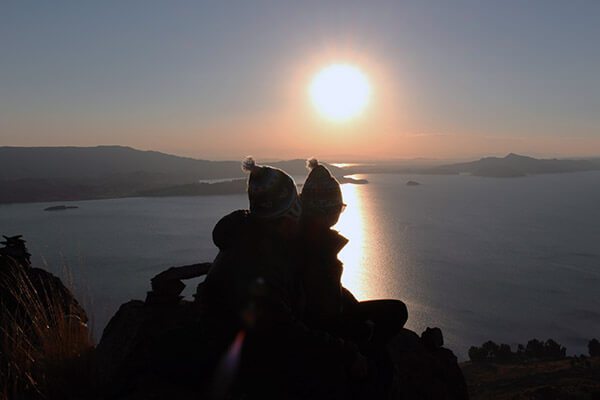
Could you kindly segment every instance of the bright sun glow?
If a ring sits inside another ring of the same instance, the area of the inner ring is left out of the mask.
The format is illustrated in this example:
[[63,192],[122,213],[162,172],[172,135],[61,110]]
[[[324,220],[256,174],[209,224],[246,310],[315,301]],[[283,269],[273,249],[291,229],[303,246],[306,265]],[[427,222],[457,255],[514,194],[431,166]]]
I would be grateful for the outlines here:
[[314,78],[310,87],[310,95],[313,104],[319,112],[327,118],[336,121],[344,121],[360,114],[365,108],[370,100],[371,88],[367,78],[357,67],[346,64],[333,64],[320,71]]

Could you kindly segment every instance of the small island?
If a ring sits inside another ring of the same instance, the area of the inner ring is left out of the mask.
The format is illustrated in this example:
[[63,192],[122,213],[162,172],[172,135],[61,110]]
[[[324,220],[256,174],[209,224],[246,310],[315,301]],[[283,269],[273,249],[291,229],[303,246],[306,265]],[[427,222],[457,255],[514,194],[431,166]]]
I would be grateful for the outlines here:
[[71,209],[76,209],[80,207],[76,206],[70,206],[61,205],[57,206],[53,206],[45,208],[44,211],[61,211]]
[[410,180],[405,184],[408,186],[417,186],[422,185],[419,182]]
[[367,179],[359,178],[355,178],[351,176],[337,176],[336,178],[340,184],[351,184],[362,185],[367,184],[369,183]]

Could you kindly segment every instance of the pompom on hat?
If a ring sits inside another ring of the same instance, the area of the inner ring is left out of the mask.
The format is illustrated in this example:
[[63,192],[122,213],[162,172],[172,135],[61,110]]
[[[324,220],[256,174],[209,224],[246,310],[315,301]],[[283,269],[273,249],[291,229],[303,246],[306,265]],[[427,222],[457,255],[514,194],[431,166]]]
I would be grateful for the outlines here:
[[307,215],[325,215],[339,213],[344,206],[340,185],[338,181],[332,176],[330,171],[325,166],[320,164],[317,159],[312,158],[307,161],[307,167],[310,171],[302,189],[301,198],[303,209],[303,213]]
[[242,170],[249,173],[247,190],[250,206],[250,215],[260,218],[276,218],[288,215],[295,218],[299,218],[301,211],[301,207],[295,183],[292,177],[280,169],[268,166],[257,165],[254,159],[250,155],[242,161]]

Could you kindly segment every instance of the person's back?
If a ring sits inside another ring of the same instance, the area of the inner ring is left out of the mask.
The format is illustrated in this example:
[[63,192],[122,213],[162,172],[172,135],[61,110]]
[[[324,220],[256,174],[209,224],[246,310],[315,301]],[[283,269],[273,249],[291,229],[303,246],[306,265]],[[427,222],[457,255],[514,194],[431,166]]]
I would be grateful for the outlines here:
[[302,225],[302,234],[303,260],[302,275],[308,301],[306,312],[308,324],[357,343],[370,358],[373,370],[371,376],[374,380],[369,387],[372,396],[383,396],[391,383],[393,367],[386,353],[386,343],[402,329],[407,319],[407,309],[402,301],[389,299],[359,302],[341,283],[343,266],[337,255],[348,241],[341,234],[332,228],[337,222],[344,207],[340,185],[327,168],[319,163],[316,159],[310,159],[307,164],[310,171],[303,188],[301,196],[303,206]]
[[328,169],[314,158],[307,161],[309,172],[301,194],[301,198],[303,205],[303,212],[301,222],[301,238],[304,256],[303,260],[302,275],[308,301],[306,311],[307,322],[321,328],[331,330],[336,333],[348,336],[357,336],[348,333],[349,328],[340,323],[345,316],[357,315],[358,302],[350,292],[342,286],[341,280],[343,269],[343,264],[338,258],[338,254],[349,241],[337,231],[331,228],[336,224],[345,207],[339,182],[333,177]]
[[[276,296],[278,301],[293,307],[299,296],[299,289],[295,283],[294,253],[289,242],[284,241],[265,226],[263,222],[254,220],[246,210],[238,210],[226,216],[220,220],[213,231],[213,240],[220,250],[202,288],[201,301],[208,317],[221,320],[219,324],[229,335],[235,335],[239,329],[247,328],[246,324],[252,322],[246,319],[251,317],[250,313],[257,296],[270,295]],[[268,293],[256,293],[257,289],[270,292]]]
[[223,377],[234,374],[235,364],[239,363],[239,373],[235,385],[226,389],[217,388],[220,392],[236,390],[251,398],[298,396],[303,394],[309,398],[344,398],[349,387],[345,384],[345,364],[356,359],[356,347],[321,332],[310,331],[302,322],[303,300],[301,281],[297,274],[298,250],[296,250],[300,205],[293,179],[286,174],[273,168],[255,166],[253,162],[248,168],[251,172],[248,185],[250,211],[236,211],[220,220],[213,232],[213,240],[220,250],[201,290],[201,300],[204,313],[204,324],[211,347],[210,351],[225,363],[216,368],[215,383],[225,385]]
[[302,274],[304,288],[307,293],[306,316],[307,323],[326,328],[327,322],[340,317],[345,307],[344,291],[341,282],[341,278],[343,270],[343,264],[338,258],[338,253],[349,241],[333,229],[320,229],[304,224],[302,228],[302,244],[304,251]]

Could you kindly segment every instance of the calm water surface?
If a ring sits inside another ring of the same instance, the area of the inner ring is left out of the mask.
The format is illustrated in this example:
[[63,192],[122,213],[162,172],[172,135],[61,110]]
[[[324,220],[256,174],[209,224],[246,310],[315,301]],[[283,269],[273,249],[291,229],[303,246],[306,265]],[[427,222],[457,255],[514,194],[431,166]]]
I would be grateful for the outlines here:
[[[365,175],[369,185],[343,185],[344,198],[348,206],[337,227],[351,242],[340,254],[345,263],[344,282],[360,299],[393,297],[403,299],[409,307],[409,327],[419,332],[429,325],[443,328],[447,345],[464,358],[469,346],[491,339],[512,344],[536,337],[544,339],[551,337],[566,345],[570,353],[586,352],[587,341],[600,331],[600,172],[546,175],[511,179],[495,179],[460,176]],[[0,234],[25,234],[35,262],[60,275],[71,274],[77,292],[92,313],[97,337],[121,303],[133,298],[144,299],[151,276],[170,266],[209,260],[217,254],[211,239],[211,229],[222,215],[246,205],[245,195],[232,196],[122,199],[74,202],[80,209],[58,212],[43,212],[50,203],[0,205]],[[421,186],[405,186],[408,180],[420,181]]]

